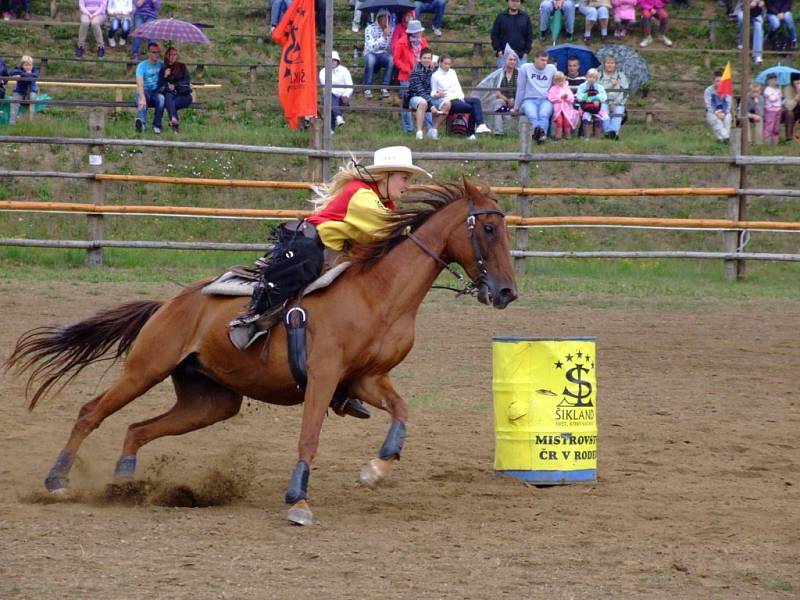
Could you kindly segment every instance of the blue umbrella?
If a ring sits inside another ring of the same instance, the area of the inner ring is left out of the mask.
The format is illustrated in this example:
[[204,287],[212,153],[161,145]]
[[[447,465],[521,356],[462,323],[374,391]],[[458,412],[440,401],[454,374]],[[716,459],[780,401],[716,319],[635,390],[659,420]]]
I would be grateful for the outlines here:
[[601,64],[594,53],[587,46],[564,43],[546,49],[550,59],[556,61],[559,70],[566,73],[567,69],[567,62],[568,58],[574,56],[578,58],[580,62],[580,73],[585,74],[588,69],[597,67]]
[[766,83],[766,80],[769,75],[777,75],[779,85],[785,86],[790,84],[791,80],[790,79],[792,74],[796,73],[800,74],[800,70],[778,64],[778,65],[765,69],[756,77],[756,81],[762,85]]

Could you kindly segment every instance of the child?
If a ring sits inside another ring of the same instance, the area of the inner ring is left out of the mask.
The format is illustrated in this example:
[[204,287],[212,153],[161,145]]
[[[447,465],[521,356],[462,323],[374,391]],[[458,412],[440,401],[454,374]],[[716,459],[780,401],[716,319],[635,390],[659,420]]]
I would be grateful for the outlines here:
[[632,25],[636,20],[635,9],[638,0],[612,0],[615,27],[614,36],[618,38],[626,37],[628,32],[628,26]]
[[651,33],[651,20],[654,16],[659,20],[660,28],[660,40],[668,47],[673,46],[672,42],[666,35],[668,27],[668,14],[664,7],[669,0],[637,0],[642,13],[642,24],[644,37],[639,46],[646,47],[652,43],[653,39]]
[[[23,55],[19,66],[14,68],[8,75],[27,78],[27,80],[17,79],[12,95],[12,99],[17,101],[24,100],[35,101],[38,93],[38,86],[35,80],[39,74],[38,68],[34,68],[32,56],[27,55]],[[12,103],[10,107],[9,124],[15,124],[21,105],[18,103]],[[33,119],[34,108],[34,104],[29,104],[28,109],[31,120]]]
[[753,143],[759,144],[763,144],[764,118],[764,108],[765,102],[762,93],[762,86],[756,82],[750,84],[750,91],[746,104],[748,122],[753,124],[754,134],[752,139]]
[[119,34],[119,47],[125,46],[132,24],[133,4],[133,0],[108,0],[107,10],[110,21],[110,26],[108,34],[108,45],[113,48],[117,45],[116,38],[117,31]]
[[602,108],[602,104],[607,101],[607,95],[603,86],[598,83],[599,73],[597,69],[592,68],[587,71],[586,76],[586,81],[580,85],[577,91],[576,96],[581,106],[583,112],[582,121],[582,131],[584,138],[588,139],[590,132],[590,124],[594,122],[594,137],[601,138],[602,122],[608,119],[608,115]]
[[569,139],[579,120],[579,113],[573,108],[574,96],[568,84],[566,76],[563,72],[557,71],[553,78],[553,84],[548,93],[548,98],[553,106],[552,120],[555,140],[559,140],[563,137]]
[[779,133],[780,119],[782,111],[782,93],[778,84],[777,75],[771,73],[766,80],[766,86],[763,93],[764,101],[764,142],[768,144],[778,144],[779,140]]

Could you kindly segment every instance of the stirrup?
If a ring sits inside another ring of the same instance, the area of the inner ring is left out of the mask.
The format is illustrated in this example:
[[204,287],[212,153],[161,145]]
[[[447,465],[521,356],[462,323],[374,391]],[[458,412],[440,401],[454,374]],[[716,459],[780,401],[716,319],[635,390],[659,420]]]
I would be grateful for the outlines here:
[[349,416],[362,419],[366,419],[371,417],[371,413],[365,404],[360,399],[354,398],[345,398],[341,399],[337,398],[331,402],[331,407],[334,413],[342,417]]

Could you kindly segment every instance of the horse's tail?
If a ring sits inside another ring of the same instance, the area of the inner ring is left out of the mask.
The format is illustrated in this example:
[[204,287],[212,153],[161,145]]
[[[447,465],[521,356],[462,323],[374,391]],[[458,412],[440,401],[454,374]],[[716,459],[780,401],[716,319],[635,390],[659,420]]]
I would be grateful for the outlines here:
[[100,312],[85,320],[65,327],[41,327],[30,330],[20,337],[13,352],[4,365],[5,369],[14,369],[18,372],[34,368],[26,384],[26,397],[30,397],[29,411],[33,409],[40,398],[65,376],[69,375],[64,384],[68,383],[90,364],[103,360],[114,362],[128,350],[145,324],[162,303],[153,301],[139,301],[128,303]]

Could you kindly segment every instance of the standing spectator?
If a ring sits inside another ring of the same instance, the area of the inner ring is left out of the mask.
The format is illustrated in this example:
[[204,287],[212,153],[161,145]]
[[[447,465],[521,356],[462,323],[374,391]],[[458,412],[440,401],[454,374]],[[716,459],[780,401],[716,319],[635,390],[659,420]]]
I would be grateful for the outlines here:
[[518,56],[511,47],[507,45],[505,50],[504,63],[503,67],[494,71],[480,82],[478,88],[492,88],[481,92],[480,97],[482,107],[484,114],[489,113],[488,121],[493,133],[502,136],[508,126],[515,126],[516,120],[511,118],[510,112],[513,108],[518,78]]
[[565,29],[568,39],[571,42],[574,36],[574,27],[576,7],[574,0],[541,0],[540,7],[540,40],[545,41],[549,34],[550,19],[556,10],[561,10],[564,19]]
[[482,107],[478,98],[474,97],[465,98],[456,72],[452,67],[452,57],[443,54],[439,59],[439,68],[431,77],[431,93],[436,109],[442,109],[448,100],[450,104],[449,114],[462,113],[468,113],[470,117],[467,130],[467,139],[475,140],[475,133],[491,133],[491,129],[486,126],[484,122]]
[[600,25],[600,40],[604,43],[607,37],[608,22],[611,8],[611,0],[582,0],[580,4],[580,11],[585,17],[584,43],[588,45],[591,41],[591,32],[595,22],[599,21]]
[[506,45],[510,46],[519,58],[521,63],[525,63],[532,46],[533,38],[533,28],[529,15],[520,9],[522,0],[507,0],[508,9],[498,14],[495,19],[491,31],[491,42],[496,54],[497,68],[502,69]]
[[270,35],[272,34],[285,13],[288,9],[292,2],[292,0],[271,0],[270,7]]
[[637,4],[637,0],[612,0],[614,21],[615,25],[614,36],[618,38],[626,37],[628,32],[628,28],[634,24],[636,20],[635,9]]
[[766,0],[767,20],[769,24],[771,33],[775,33],[783,22],[786,26],[790,40],[790,49],[793,50],[797,49],[797,33],[791,11],[792,7],[792,0]]
[[[763,60],[762,58],[764,39],[764,27],[763,29],[765,4],[764,0],[750,0],[750,23],[752,31],[752,55],[753,59],[756,64],[761,64]],[[737,21],[738,26],[737,39],[737,48],[741,50],[743,45],[742,35],[743,31],[744,0],[738,0],[733,13]]]
[[784,109],[783,116],[785,124],[786,140],[790,143],[794,138],[796,122],[800,121],[800,73],[793,73],[791,76],[790,84],[784,88]]
[[148,58],[138,64],[136,69],[137,101],[138,112],[135,121],[136,132],[141,133],[146,129],[147,113],[147,107],[154,108],[153,125],[153,131],[156,135],[161,133],[162,121],[165,99],[158,91],[159,78],[163,65],[160,46],[152,41],[148,46]]
[[586,74],[586,81],[577,89],[576,98],[581,103],[582,117],[582,127],[583,137],[587,140],[590,136],[590,127],[593,123],[594,129],[594,138],[601,138],[601,130],[605,128],[605,121],[608,120],[608,114],[605,109],[604,106],[607,101],[607,95],[605,90],[599,82],[599,72],[595,69],[589,69]]
[[[135,0],[134,30],[146,22],[157,19],[159,13],[162,0]],[[131,49],[131,55],[134,60],[138,60],[140,51],[141,42],[142,38],[134,37]],[[148,44],[156,43],[155,39],[148,39]]]
[[417,19],[419,19],[422,13],[434,13],[433,26],[433,32],[435,36],[442,36],[443,18],[446,7],[446,0],[415,0],[415,14]]
[[354,10],[352,22],[351,29],[353,33],[359,33],[362,17],[362,11],[357,8],[358,0],[347,0],[351,7],[352,6]]
[[164,64],[159,74],[158,90],[161,97],[158,103],[163,104],[170,119],[170,125],[174,133],[179,133],[179,123],[178,110],[189,107],[193,102],[190,73],[188,69],[184,63],[178,61],[178,51],[176,47],[169,47],[166,52]]
[[627,100],[629,85],[627,78],[623,72],[618,70],[615,57],[609,54],[604,58],[603,66],[598,83],[605,89],[607,97],[606,103],[603,108],[610,118],[602,122],[604,136],[619,141],[619,134],[625,114],[625,105]]
[[783,100],[781,90],[778,84],[777,74],[769,74],[766,79],[766,85],[763,92],[764,100],[764,142],[767,144],[778,144],[779,140],[780,123],[783,106]]
[[[393,63],[390,45],[393,31],[388,10],[382,9],[378,11],[376,21],[365,28],[364,69],[363,84],[367,87],[371,85],[376,71],[382,68],[384,69],[382,82],[381,97],[386,98],[390,95],[387,88],[391,82],[393,70]],[[364,91],[364,95],[367,99],[372,97],[372,90],[368,87]]]
[[570,138],[579,121],[579,113],[573,108],[574,96],[568,85],[566,75],[558,70],[553,77],[553,84],[548,93],[548,98],[553,107],[553,115],[552,119],[554,132],[554,139],[559,141],[562,137]]
[[13,90],[12,97],[13,102],[10,107],[9,124],[15,124],[21,105],[18,101],[31,101],[28,105],[28,109],[31,120],[33,119],[34,111],[34,106],[33,102],[37,99],[38,87],[36,80],[39,75],[39,69],[35,67],[31,56],[24,54],[21,58],[20,65],[11,70],[9,76],[19,77]]
[[724,143],[728,142],[730,137],[731,121],[731,97],[726,95],[721,95],[716,91],[723,74],[722,68],[716,68],[713,73],[713,83],[705,89],[704,96],[704,102],[706,113],[706,120],[715,136],[720,141]]
[[666,35],[668,28],[668,20],[669,16],[665,8],[668,0],[637,0],[642,14],[642,24],[644,37],[639,46],[646,47],[652,43],[653,39],[651,33],[651,19],[656,17],[659,21],[659,26],[660,38],[663,44],[669,47],[673,45],[671,40]]
[[546,141],[552,113],[552,105],[548,99],[548,92],[557,68],[547,62],[548,56],[545,50],[541,49],[535,52],[533,62],[523,65],[519,71],[514,103],[514,111],[524,113],[533,128],[533,137],[536,143],[540,144]]
[[432,96],[431,79],[434,70],[432,66],[432,51],[428,48],[423,48],[420,53],[420,59],[411,74],[409,82],[409,108],[415,111],[416,130],[416,139],[423,140],[423,125],[428,111],[435,115],[428,131],[428,136],[432,139],[438,139],[438,129],[451,108],[449,102],[441,103],[439,107],[434,106],[434,102]]
[[15,16],[19,16],[21,10],[24,20],[31,20],[30,5],[30,0],[2,0],[2,13],[4,22],[12,20]]
[[2,17],[4,21],[9,21],[13,19],[13,14],[11,9],[11,5],[13,0],[2,0],[0,3],[0,8],[2,11]]
[[[331,92],[332,96],[331,111],[332,134],[336,128],[344,125],[345,121],[339,110],[340,106],[349,106],[350,102],[350,97],[353,92],[353,83],[351,75],[348,69],[341,64],[341,60],[338,52],[334,50],[331,54]],[[319,73],[319,80],[321,85],[325,86],[325,68],[323,67]]]
[[117,32],[119,32],[119,46],[125,45],[132,26],[133,4],[133,0],[108,0],[108,14],[110,22],[108,37],[109,46],[113,48],[117,45],[116,38]]
[[80,21],[78,41],[75,54],[76,58],[83,58],[85,50],[85,43],[89,27],[91,26],[97,45],[98,58],[102,58],[105,54],[102,28],[105,22],[107,5],[107,0],[79,0],[80,16]]
[[751,139],[755,144],[762,144],[764,140],[763,136],[764,124],[764,99],[761,85],[755,81],[750,84],[750,92],[748,96],[746,105],[748,126],[753,124],[754,134]]
[[[409,108],[410,97],[408,93],[410,75],[419,59],[420,53],[423,47],[428,47],[427,39],[421,34],[425,29],[418,20],[410,20],[404,28],[405,35],[393,42],[392,49],[393,64],[397,71],[397,77],[400,88],[400,94],[403,108]],[[401,112],[401,119],[405,133],[413,133],[414,129],[411,114],[407,112]]]

